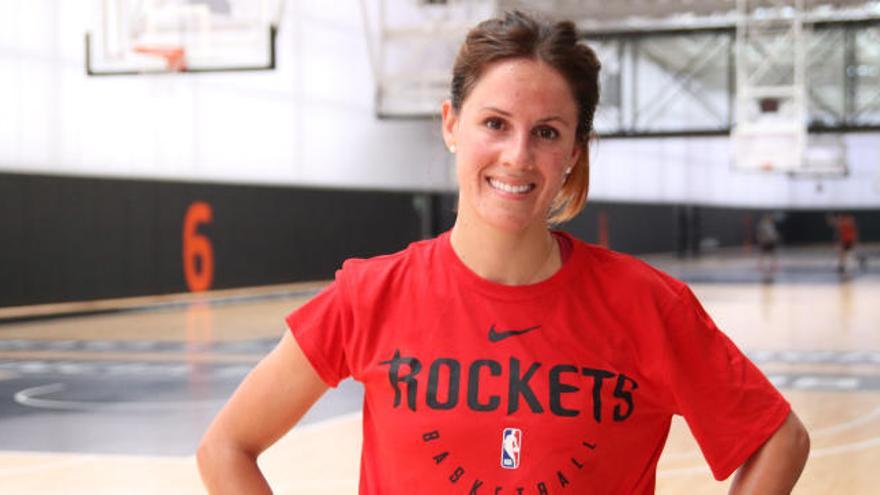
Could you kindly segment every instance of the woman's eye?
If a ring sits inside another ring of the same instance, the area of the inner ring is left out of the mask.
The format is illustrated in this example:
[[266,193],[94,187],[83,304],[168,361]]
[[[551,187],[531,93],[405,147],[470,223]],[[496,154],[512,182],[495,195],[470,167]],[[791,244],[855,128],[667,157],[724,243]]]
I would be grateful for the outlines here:
[[501,119],[495,118],[490,118],[485,121],[485,125],[489,128],[495,130],[501,130],[503,127],[503,123]]
[[556,139],[559,135],[558,131],[551,127],[541,127],[536,130],[537,136],[543,139],[552,140]]

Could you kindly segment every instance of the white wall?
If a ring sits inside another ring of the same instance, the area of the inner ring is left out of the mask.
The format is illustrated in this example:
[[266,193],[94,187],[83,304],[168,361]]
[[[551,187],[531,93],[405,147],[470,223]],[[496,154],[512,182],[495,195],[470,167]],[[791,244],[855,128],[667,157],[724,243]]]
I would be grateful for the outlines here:
[[440,139],[439,124],[428,121],[377,121],[373,112],[374,83],[370,72],[358,2],[288,1],[278,40],[278,70],[265,72],[97,77],[84,75],[84,33],[91,27],[93,2],[86,0],[5,0],[0,7],[0,170],[62,174],[160,178],[164,179],[375,188],[442,189],[453,188],[448,157]]
[[[84,36],[93,17],[91,0],[6,0],[0,3],[0,171],[204,181],[372,188],[449,190],[454,187],[449,156],[442,145],[438,121],[378,121],[373,112],[374,90],[358,1],[289,0],[278,38],[278,70],[266,72],[117,77],[87,77],[84,72]],[[815,181],[732,172],[727,138],[600,140],[593,149],[592,200],[678,202],[761,207],[880,207],[880,133],[847,135],[851,173],[846,180],[826,180],[819,191]]]

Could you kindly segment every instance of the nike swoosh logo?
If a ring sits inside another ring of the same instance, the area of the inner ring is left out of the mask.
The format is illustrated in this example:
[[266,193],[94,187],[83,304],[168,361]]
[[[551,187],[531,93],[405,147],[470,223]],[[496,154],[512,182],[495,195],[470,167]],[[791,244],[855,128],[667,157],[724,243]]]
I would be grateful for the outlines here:
[[541,328],[541,326],[539,325],[534,326],[519,330],[496,331],[494,323],[490,328],[488,335],[489,341],[495,343],[503,340],[510,337],[515,336],[521,335],[534,330]]

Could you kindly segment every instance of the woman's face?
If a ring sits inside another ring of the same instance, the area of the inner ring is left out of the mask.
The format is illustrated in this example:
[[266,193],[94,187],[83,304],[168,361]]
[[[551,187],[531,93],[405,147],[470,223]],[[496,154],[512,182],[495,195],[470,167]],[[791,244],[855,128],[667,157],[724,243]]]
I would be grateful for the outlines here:
[[509,231],[518,231],[537,226],[545,228],[548,212],[564,181],[567,169],[575,164],[581,149],[576,145],[577,107],[569,85],[559,72],[542,62],[529,59],[512,59],[498,62],[488,67],[464,101],[459,112],[452,110],[450,101],[444,102],[442,110],[444,138],[448,146],[454,146],[459,186],[459,216],[466,220]]

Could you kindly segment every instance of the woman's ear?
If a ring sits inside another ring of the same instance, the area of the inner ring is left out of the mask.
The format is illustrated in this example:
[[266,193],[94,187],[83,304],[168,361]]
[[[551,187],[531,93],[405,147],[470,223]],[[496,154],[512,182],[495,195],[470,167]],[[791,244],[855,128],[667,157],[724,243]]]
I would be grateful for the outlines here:
[[456,148],[456,135],[458,116],[456,112],[453,108],[450,100],[446,99],[441,106],[442,128],[444,142],[449,150],[454,153]]
[[581,154],[587,152],[585,145],[577,141],[574,145],[572,153],[570,159],[569,169],[574,168],[577,164],[580,158]]

